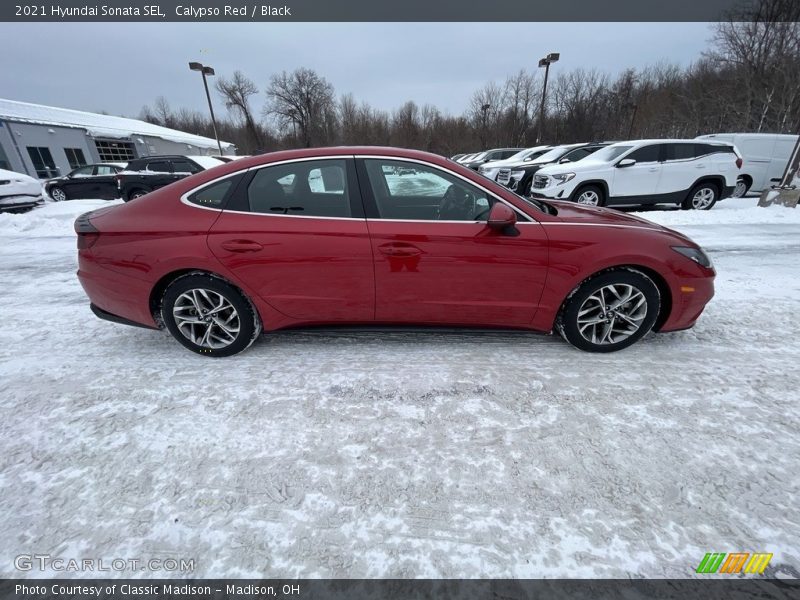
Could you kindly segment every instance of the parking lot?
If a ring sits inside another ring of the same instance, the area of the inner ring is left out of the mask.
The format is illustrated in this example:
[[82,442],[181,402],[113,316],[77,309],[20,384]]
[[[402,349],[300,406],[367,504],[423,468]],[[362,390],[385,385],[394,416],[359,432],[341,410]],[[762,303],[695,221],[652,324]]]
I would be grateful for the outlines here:
[[26,552],[66,557],[195,559],[197,577],[690,577],[705,552],[773,552],[772,570],[800,562],[800,417],[797,410],[798,354],[800,212],[783,208],[758,209],[751,198],[723,201],[712,211],[650,211],[642,215],[688,234],[706,248],[718,268],[717,295],[693,330],[650,337],[626,351],[609,355],[580,353],[557,338],[516,332],[282,332],[262,336],[247,353],[214,361],[185,351],[167,335],[96,320],[77,281],[73,217],[103,203],[80,201],[51,204],[23,215],[0,215],[0,290],[5,344],[0,347],[0,540],[0,574],[14,577],[13,558]]

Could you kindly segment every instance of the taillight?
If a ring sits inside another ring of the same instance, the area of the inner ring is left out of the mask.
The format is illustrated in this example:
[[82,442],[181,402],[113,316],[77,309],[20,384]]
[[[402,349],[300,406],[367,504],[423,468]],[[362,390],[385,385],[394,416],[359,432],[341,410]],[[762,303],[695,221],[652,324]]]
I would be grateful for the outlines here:
[[740,157],[736,159],[736,165],[740,170],[743,164],[743,159]]
[[79,250],[91,248],[96,242],[99,237],[100,233],[90,220],[91,212],[80,215],[74,223],[74,227],[77,234],[77,246]]

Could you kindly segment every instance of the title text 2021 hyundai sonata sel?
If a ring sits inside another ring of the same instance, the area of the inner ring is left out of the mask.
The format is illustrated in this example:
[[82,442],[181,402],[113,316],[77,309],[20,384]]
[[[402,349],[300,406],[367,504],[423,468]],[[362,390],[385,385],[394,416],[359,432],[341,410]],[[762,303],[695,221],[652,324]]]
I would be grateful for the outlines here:
[[606,209],[524,199],[466,167],[429,153],[391,148],[343,147],[286,151],[243,159],[196,174],[131,202],[81,215],[78,219],[79,277],[96,315],[109,320],[153,328],[166,327],[178,341],[193,351],[212,356],[228,356],[246,349],[261,332],[306,325],[400,324],[514,328],[558,333],[582,350],[606,352],[627,347],[650,331],[673,331],[692,327],[713,294],[714,269],[702,249],[685,236],[639,218]]

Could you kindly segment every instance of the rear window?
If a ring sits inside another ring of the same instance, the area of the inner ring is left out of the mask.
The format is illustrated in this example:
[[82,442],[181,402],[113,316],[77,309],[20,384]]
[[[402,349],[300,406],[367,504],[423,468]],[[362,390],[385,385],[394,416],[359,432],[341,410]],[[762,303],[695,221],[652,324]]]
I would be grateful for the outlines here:
[[659,161],[660,146],[657,144],[645,146],[631,152],[626,158],[633,159],[640,163],[655,162]]
[[187,198],[189,202],[201,206],[212,208],[222,208],[224,200],[230,190],[234,181],[232,177],[212,184],[194,193]]

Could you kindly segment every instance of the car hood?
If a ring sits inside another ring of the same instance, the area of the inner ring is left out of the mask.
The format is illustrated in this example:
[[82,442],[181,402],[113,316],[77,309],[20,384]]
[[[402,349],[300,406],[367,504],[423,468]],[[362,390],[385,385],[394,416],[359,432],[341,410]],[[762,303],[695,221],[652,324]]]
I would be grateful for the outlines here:
[[565,163],[550,163],[540,170],[540,175],[548,175],[557,174],[565,172],[590,172],[595,170],[608,169],[610,165],[608,162],[593,160],[588,157],[577,161]]
[[579,223],[615,226],[632,226],[657,230],[667,231],[668,229],[660,225],[639,217],[615,210],[606,208],[582,205],[566,201],[555,201],[547,200],[547,202],[557,209],[557,217],[564,222],[574,222]]

